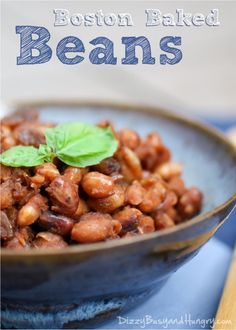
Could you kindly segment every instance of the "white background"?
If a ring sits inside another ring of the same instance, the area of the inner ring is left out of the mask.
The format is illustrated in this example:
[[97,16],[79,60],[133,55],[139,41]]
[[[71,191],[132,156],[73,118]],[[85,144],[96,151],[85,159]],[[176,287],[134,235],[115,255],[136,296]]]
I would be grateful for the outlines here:
[[[21,101],[54,99],[59,100],[72,99],[99,100],[142,103],[211,116],[224,118],[231,117],[236,117],[236,1],[231,1],[123,1],[2,1],[2,54],[1,58],[2,68],[2,99],[7,105]],[[27,25],[44,26],[51,32],[51,39],[49,43],[53,51],[53,58],[47,64],[16,66],[16,60],[20,47],[19,36],[15,32],[15,25]],[[53,8],[66,8],[72,13],[78,12],[84,14],[102,9],[104,13],[131,12],[134,22],[134,27],[82,27],[75,26],[55,27]],[[164,13],[175,13],[176,8],[182,8],[187,12],[208,14],[212,8],[219,8],[220,27],[145,27],[146,16],[145,8],[158,8]],[[156,65],[120,65],[121,59],[124,55],[124,47],[121,43],[121,36],[138,36],[143,35],[149,38],[156,61]],[[84,43],[86,60],[77,65],[64,65],[60,63],[55,54],[56,46],[61,39],[70,35],[78,36]],[[114,42],[118,65],[92,65],[88,60],[89,51],[95,47],[88,42],[98,36],[106,36]],[[159,64],[159,41],[165,35],[181,36],[183,57],[180,63],[172,66]]]

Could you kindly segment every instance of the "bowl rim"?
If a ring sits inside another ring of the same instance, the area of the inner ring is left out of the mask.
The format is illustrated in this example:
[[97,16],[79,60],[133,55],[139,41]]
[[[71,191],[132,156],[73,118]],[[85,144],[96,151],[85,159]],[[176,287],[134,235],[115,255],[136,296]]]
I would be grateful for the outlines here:
[[[236,192],[223,203],[209,211],[196,216],[189,221],[177,225],[177,226],[160,231],[156,231],[145,235],[139,235],[127,238],[124,240],[113,240],[94,243],[81,244],[69,246],[63,249],[38,249],[20,250],[18,251],[1,248],[1,256],[8,260],[14,260],[23,257],[23,258],[41,256],[53,256],[83,254],[89,252],[94,252],[132,245],[139,242],[144,242],[161,237],[167,237],[172,234],[195,225],[217,214],[228,206],[233,205],[231,213],[236,206]],[[79,108],[84,107],[107,108],[125,111],[143,112],[148,114],[178,122],[203,132],[213,139],[217,140],[220,144],[225,146],[236,161],[236,148],[225,135],[211,125],[203,123],[199,118],[181,113],[177,113],[166,109],[152,106],[148,106],[143,104],[112,102],[98,101],[84,101],[80,100],[76,101],[63,101],[49,100],[47,101],[43,101],[23,102],[19,103],[15,106],[16,111],[25,108],[32,108],[36,110],[42,107],[74,107]]]

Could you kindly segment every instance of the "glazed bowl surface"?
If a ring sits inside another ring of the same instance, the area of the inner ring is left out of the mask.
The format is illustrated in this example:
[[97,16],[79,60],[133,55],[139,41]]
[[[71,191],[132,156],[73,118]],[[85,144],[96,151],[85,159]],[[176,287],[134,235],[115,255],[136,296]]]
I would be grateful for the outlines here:
[[193,257],[223,223],[235,206],[236,202],[236,151],[223,135],[215,130],[195,121],[162,110],[137,106],[98,104],[35,104],[43,121],[52,121],[58,123],[76,121],[94,123],[106,119],[114,123],[117,128],[128,127],[134,129],[143,135],[151,131],[159,132],[164,142],[172,150],[173,159],[184,164],[183,176],[188,186],[197,186],[204,192],[204,204],[201,214],[189,221],[175,227],[143,236],[92,244],[72,246],[63,250],[33,250],[21,252],[2,250],[2,325],[7,328],[82,328],[97,327],[99,323],[144,301],[148,296],[161,288],[172,273]]

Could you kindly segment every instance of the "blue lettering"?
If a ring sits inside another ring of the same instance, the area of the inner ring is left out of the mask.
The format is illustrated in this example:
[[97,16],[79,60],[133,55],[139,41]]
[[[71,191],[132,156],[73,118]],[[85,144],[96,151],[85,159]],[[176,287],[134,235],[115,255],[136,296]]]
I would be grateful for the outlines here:
[[160,41],[160,49],[175,56],[172,58],[167,57],[167,55],[163,54],[160,55],[160,64],[164,65],[168,64],[172,65],[176,64],[180,62],[182,58],[182,54],[181,50],[178,49],[173,47],[169,47],[168,44],[171,43],[177,46],[177,45],[181,45],[181,37],[165,36],[167,37],[163,37]]
[[[48,62],[51,58],[52,54],[52,50],[47,44],[50,38],[50,34],[48,30],[44,27],[32,26],[16,26],[16,33],[20,35],[20,55],[17,59],[17,65],[34,64],[40,64]],[[37,50],[38,54],[34,56],[32,50]],[[37,40],[32,38],[33,34],[37,36]]]
[[93,45],[96,45],[101,44],[105,46],[104,48],[100,47],[98,47],[94,49],[90,52],[89,58],[91,63],[94,64],[110,64],[114,65],[117,64],[117,59],[114,55],[114,47],[113,42],[109,39],[105,37],[98,37],[89,42]]
[[142,36],[138,37],[122,37],[122,43],[125,44],[125,58],[122,59],[122,64],[138,64],[138,59],[135,55],[135,48],[136,46],[140,46],[142,48],[143,52],[143,58],[142,63],[145,64],[155,64],[155,58],[151,57],[151,47],[149,42],[147,38]]
[[[85,50],[84,46],[82,42],[79,38],[72,36],[68,36],[60,41],[58,44],[56,52],[58,58],[63,64],[72,65],[77,64],[83,61],[84,57],[77,55],[71,58],[67,57],[65,53],[85,52]],[[73,44],[74,46],[67,47],[69,43]]]

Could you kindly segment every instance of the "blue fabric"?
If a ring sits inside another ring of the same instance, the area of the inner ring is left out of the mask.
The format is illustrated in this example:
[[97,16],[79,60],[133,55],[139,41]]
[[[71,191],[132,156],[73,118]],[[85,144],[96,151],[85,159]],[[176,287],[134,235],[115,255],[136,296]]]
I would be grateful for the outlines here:
[[215,235],[217,238],[232,248],[233,248],[236,243],[236,208],[227,220],[225,224],[219,229]]
[[[230,217],[222,227],[217,231],[216,236],[219,239],[228,245],[233,248],[236,242],[236,210],[234,210],[233,215],[232,213]],[[229,129],[234,126],[236,126],[236,119],[219,120],[209,119],[204,118],[203,120],[204,120],[209,124],[210,124],[214,126],[218,129],[224,132],[225,132]]]
[[[218,240],[213,238],[202,248],[197,256],[174,274],[172,276],[164,287],[159,292],[137,308],[125,314],[121,314],[99,329],[140,329],[144,328],[149,329],[209,329],[212,325],[212,319],[214,318],[223,288],[232,255],[232,250],[226,245]],[[151,319],[156,320],[157,325],[152,322],[147,324],[141,323],[143,319],[150,321]],[[132,321],[138,323],[140,324],[132,324]]]
[[225,119],[218,119],[206,118],[202,118],[203,120],[204,121],[209,124],[214,126],[218,129],[224,132],[225,132],[229,129],[234,126],[236,126],[236,118],[229,119],[223,120]]

